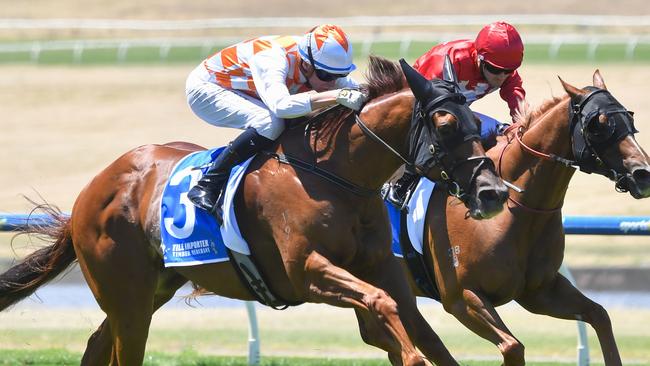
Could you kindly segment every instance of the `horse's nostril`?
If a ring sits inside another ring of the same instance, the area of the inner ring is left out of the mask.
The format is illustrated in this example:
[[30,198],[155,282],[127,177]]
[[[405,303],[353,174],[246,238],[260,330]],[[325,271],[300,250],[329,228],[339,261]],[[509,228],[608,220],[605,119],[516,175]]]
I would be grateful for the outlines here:
[[632,174],[633,179],[638,183],[646,183],[650,184],[650,170],[646,169],[636,169]]
[[494,201],[498,200],[499,196],[499,195],[496,190],[489,189],[487,190],[483,190],[479,192],[478,196],[479,200],[484,201]]

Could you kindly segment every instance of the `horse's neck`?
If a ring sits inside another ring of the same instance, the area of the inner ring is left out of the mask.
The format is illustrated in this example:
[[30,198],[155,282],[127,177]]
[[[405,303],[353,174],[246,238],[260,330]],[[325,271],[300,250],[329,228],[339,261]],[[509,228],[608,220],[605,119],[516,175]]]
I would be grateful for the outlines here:
[[[332,152],[332,157],[337,163],[337,170],[354,182],[368,188],[379,188],[399,167],[403,162],[388,149],[365,134],[358,125],[354,125],[347,136],[349,149],[337,149]],[[391,147],[399,152],[402,156],[406,157],[406,148],[407,136],[410,126],[414,98],[409,89],[377,98],[366,105],[359,117],[367,127]]]
[[[504,154],[501,164],[503,178],[507,180],[513,180],[516,185],[524,189],[524,193],[511,192],[512,197],[528,207],[540,210],[551,210],[562,206],[569,182],[573,174],[574,170],[555,162],[536,157],[522,149],[517,142],[513,141]],[[568,109],[568,99],[563,99],[535,121],[522,137],[523,142],[528,146],[536,151],[567,158],[571,157],[571,145],[569,133]]]

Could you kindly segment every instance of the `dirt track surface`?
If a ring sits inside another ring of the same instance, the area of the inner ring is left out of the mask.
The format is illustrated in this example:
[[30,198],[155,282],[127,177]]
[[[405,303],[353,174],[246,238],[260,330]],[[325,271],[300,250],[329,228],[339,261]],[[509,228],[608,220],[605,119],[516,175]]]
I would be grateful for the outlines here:
[[[2,129],[0,133],[0,187],[0,212],[25,212],[29,207],[20,194],[35,195],[34,190],[49,201],[57,204],[65,211],[69,211],[77,194],[98,172],[123,153],[139,145],[183,140],[209,147],[227,143],[238,131],[213,127],[196,118],[185,104],[184,80],[192,65],[168,67],[38,67],[34,66],[2,67],[0,73],[0,112]],[[577,173],[571,184],[565,211],[570,214],[650,214],[648,204],[614,192],[613,187],[605,178]],[[650,150],[650,107],[645,96],[646,81],[650,79],[650,69],[643,66],[623,67],[611,65],[601,69],[610,91],[628,108],[635,111],[640,144]],[[536,106],[553,95],[564,94],[556,75],[577,86],[590,84],[594,66],[536,66],[524,66],[522,72],[530,103]],[[475,110],[503,119],[508,115],[505,105],[495,93],[472,105]]]

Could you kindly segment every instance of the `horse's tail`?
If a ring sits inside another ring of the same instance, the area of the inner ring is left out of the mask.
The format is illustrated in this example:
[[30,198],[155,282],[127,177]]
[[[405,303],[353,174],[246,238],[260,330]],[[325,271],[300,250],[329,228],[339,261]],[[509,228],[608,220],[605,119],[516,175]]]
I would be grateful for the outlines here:
[[30,254],[19,263],[10,268],[0,275],[0,311],[1,311],[34,293],[39,287],[53,279],[68,267],[76,258],[72,243],[70,218],[62,213],[55,207],[48,204],[44,204],[36,207],[46,212],[48,219],[46,224],[40,225],[27,226],[16,235],[34,235],[54,241],[52,245],[40,249]]

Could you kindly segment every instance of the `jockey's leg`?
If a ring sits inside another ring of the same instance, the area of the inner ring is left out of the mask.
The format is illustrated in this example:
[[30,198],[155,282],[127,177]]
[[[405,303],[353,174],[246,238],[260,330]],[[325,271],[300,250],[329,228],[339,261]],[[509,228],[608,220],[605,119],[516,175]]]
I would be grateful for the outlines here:
[[254,128],[249,127],[233,141],[232,140],[215,160],[210,168],[189,192],[188,197],[195,205],[211,213],[221,219],[222,214],[219,203],[221,189],[225,182],[227,182],[231,169],[238,164],[242,163],[262,150],[272,145],[273,141],[261,135]]
[[188,198],[197,206],[211,213],[220,219],[221,209],[219,204],[221,188],[228,178],[231,168],[253,156],[260,151],[271,146],[273,142],[280,134],[284,128],[284,120],[273,116],[261,100],[252,97],[242,92],[223,88],[218,85],[208,82],[203,82],[199,80],[191,84],[187,90],[188,103],[195,114],[207,122],[215,126],[245,129],[245,131],[228,145],[197,184],[188,192]]
[[481,140],[482,144],[486,150],[495,145],[496,143],[496,136],[501,135],[504,129],[509,125],[501,122],[493,118],[483,114],[476,112],[473,113],[481,120]]

